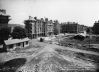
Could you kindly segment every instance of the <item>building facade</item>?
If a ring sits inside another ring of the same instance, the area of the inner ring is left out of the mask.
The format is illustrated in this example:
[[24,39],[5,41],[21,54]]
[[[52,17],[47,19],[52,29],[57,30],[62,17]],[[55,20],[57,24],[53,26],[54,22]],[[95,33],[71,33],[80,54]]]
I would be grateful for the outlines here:
[[24,21],[25,27],[27,31],[28,35],[29,38],[36,37],[36,30],[34,29],[36,29],[35,25],[36,27],[35,23],[36,21],[35,20],[31,20],[30,16],[29,19]]
[[32,18],[34,17],[29,16],[29,19],[28,19],[24,21],[25,27],[28,33],[30,39],[31,38],[35,38],[45,36],[51,36],[56,35],[60,33],[61,26],[59,22],[57,21],[59,20],[53,20],[55,21],[50,20],[47,18],[43,18],[39,19],[36,17]]
[[60,32],[60,22],[59,24],[58,20],[55,20],[53,24],[54,24],[54,29],[53,27],[54,31],[54,35],[58,35]]
[[9,20],[10,22],[10,17],[9,19],[10,16],[6,14],[6,10],[2,9],[0,9],[0,29],[3,27],[7,27],[8,25]]
[[35,38],[44,36],[48,36],[53,35],[53,25],[54,27],[52,20],[48,20],[48,18],[42,19],[44,18],[38,19],[36,18],[38,17],[34,17],[34,18],[30,16],[29,15],[29,19],[24,21],[25,27],[28,33],[28,37],[31,38]]
[[4,43],[5,41],[5,46],[7,50],[8,51],[13,50],[17,48],[23,48],[29,46],[29,40],[31,39],[27,38],[23,38],[25,39],[17,39],[5,40]]
[[[94,34],[99,34],[99,29],[98,31],[99,27],[99,19],[97,22],[96,20],[92,28]],[[90,29],[91,31],[91,28]]]
[[48,18],[46,18],[45,21],[45,34],[46,36],[50,36],[53,35],[54,25],[52,20],[48,20]]
[[67,23],[62,23],[61,25],[62,29],[61,27],[62,31],[62,32],[69,33],[80,33],[85,31],[87,27],[88,26],[81,25],[77,23],[73,22],[65,22]]

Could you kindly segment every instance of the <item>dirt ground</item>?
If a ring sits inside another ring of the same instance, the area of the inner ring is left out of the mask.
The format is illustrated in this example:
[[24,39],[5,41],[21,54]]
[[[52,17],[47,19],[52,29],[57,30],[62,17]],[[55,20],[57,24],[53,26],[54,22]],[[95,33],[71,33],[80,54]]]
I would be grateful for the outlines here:
[[17,49],[11,52],[5,53],[0,54],[0,62],[1,60],[0,67],[0,72],[96,72],[98,71],[99,61],[99,57],[97,53],[96,54],[96,55],[91,54],[88,52],[89,53],[84,52],[81,50],[73,49],[66,47],[61,46],[54,44],[50,44],[47,42],[48,43],[42,42],[40,42],[36,40],[31,40],[30,45],[29,47],[22,49]]
[[68,38],[70,37],[63,37],[61,41],[60,39],[60,42],[59,42],[61,46],[63,46],[67,47],[80,49],[88,51],[91,51],[99,53],[99,41],[97,41],[95,37],[92,37],[92,39],[88,38],[86,38],[82,41],[71,38],[73,37]]

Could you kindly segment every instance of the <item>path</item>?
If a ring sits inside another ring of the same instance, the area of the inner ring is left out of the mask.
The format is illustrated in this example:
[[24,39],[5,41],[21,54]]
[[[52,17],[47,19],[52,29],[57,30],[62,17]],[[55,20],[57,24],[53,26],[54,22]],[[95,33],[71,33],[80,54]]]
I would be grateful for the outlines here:
[[[93,63],[86,61],[82,60],[78,60],[72,57],[70,57],[67,55],[63,55],[59,54],[56,50],[55,52],[55,49],[70,50],[67,48],[65,49],[61,46],[56,45],[52,44],[48,44],[44,43],[44,44],[44,48],[41,48],[41,49],[30,56],[27,57],[27,61],[25,65],[22,67],[18,69],[18,71],[27,72],[25,71],[30,72],[36,72],[34,71],[41,72],[58,72],[56,71],[60,70],[64,72],[68,70],[69,70],[73,71],[72,70],[76,71],[76,70],[80,71],[78,70],[82,69],[82,71],[85,70],[93,70],[95,69],[95,65]],[[79,52],[80,51],[76,51],[74,48],[73,51]],[[38,42],[39,44],[43,44],[43,43]],[[53,69],[54,67],[54,71]]]
[[[37,44],[42,46],[42,48],[40,48],[34,52],[34,53],[30,55],[24,56],[25,59],[26,57],[27,62],[22,66],[19,68],[18,68],[16,72],[20,72],[18,71],[25,72],[59,72],[57,71],[62,72],[67,72],[68,70],[73,71],[77,71],[75,72],[83,70],[82,71],[82,72],[89,71],[95,71],[96,67],[97,66],[93,63],[92,62],[80,59],[76,59],[75,56],[73,55],[75,57],[70,56],[69,55],[67,51],[67,54],[65,54],[62,52],[64,54],[61,54],[55,50],[58,49],[69,51],[78,52],[89,54],[95,55],[99,55],[99,54],[94,52],[77,49],[73,49],[68,47],[58,46],[60,45],[51,44],[40,42],[39,42],[36,40],[32,40],[32,44],[35,45]],[[27,50],[28,51],[32,50],[34,48]],[[72,55],[72,52],[71,53]]]

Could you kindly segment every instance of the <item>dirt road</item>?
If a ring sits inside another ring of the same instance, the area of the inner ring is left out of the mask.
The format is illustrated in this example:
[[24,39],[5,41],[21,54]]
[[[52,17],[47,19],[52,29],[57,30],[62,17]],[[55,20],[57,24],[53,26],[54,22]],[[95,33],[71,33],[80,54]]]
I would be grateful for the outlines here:
[[[90,61],[78,60],[71,56],[71,57],[67,54],[68,55],[58,53],[56,50],[57,49],[61,49],[63,50],[64,48],[59,48],[61,47],[53,44],[45,44],[44,42],[44,48],[42,48],[38,51],[35,53],[31,55],[26,58],[27,60],[26,64],[18,69],[17,72],[19,71],[24,72],[65,72],[70,71],[68,72],[73,71],[78,71],[76,72],[80,71],[85,72],[90,71],[94,72],[96,68],[97,67],[93,64],[95,63],[90,62]],[[70,50],[67,48],[64,49],[66,50]],[[72,50],[75,51],[77,50]]]
[[[23,53],[20,53],[22,52],[18,53],[20,58],[25,58],[26,60],[25,64],[20,66],[16,71],[17,72],[80,72],[78,71],[83,72],[95,72],[97,67],[96,66],[93,62],[80,59],[77,59],[74,53],[77,52],[85,53],[90,54],[92,53],[91,52],[83,51],[84,50],[72,49],[60,46],[54,44],[50,44],[36,41],[37,40],[33,40],[32,43],[32,45],[39,45],[43,47],[36,49],[38,50],[33,51],[35,50],[33,48],[27,49],[24,53],[26,55],[19,55]],[[61,50],[62,51],[61,52],[57,51],[57,49]],[[14,55],[12,58],[8,57],[10,58],[7,60],[11,59],[13,58],[14,60]],[[31,54],[27,55],[28,52],[31,52]],[[99,54],[93,53],[92,54],[97,55]],[[62,52],[63,51],[64,49],[64,52]],[[6,70],[4,71],[6,72]],[[10,70],[9,72],[11,72]],[[13,72],[15,72],[14,70]]]

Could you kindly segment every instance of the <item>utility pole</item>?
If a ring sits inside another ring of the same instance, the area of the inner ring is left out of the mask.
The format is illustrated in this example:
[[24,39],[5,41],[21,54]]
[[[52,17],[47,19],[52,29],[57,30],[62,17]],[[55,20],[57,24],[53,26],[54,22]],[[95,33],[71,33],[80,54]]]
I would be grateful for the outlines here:
[[91,29],[89,27],[89,49],[90,47],[91,41],[90,43],[91,35]]

